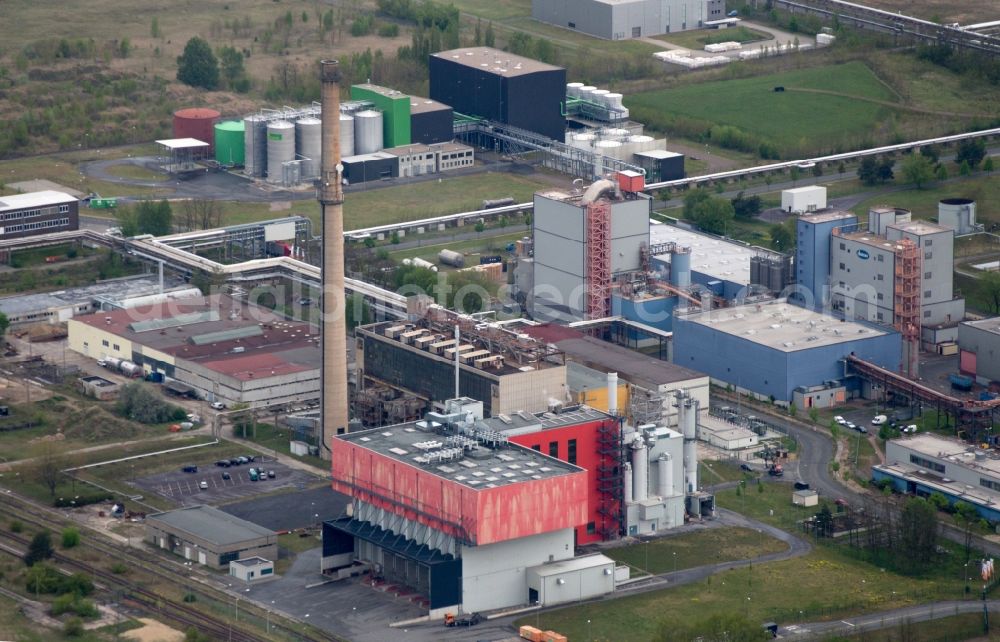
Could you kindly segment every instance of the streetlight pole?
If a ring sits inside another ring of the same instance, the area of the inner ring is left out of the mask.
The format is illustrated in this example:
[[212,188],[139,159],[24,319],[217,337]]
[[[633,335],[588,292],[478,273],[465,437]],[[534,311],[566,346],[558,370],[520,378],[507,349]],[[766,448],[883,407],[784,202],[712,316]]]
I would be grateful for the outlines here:
[[672,551],[673,561],[673,570],[675,574],[677,571],[677,562],[676,551]]

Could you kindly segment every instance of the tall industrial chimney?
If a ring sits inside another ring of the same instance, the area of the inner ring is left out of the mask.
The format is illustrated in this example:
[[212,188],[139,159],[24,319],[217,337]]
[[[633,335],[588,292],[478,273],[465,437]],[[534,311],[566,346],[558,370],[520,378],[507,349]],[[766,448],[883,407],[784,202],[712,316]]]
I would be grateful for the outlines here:
[[331,458],[330,448],[332,436],[348,431],[348,398],[347,375],[344,270],[342,166],[340,156],[340,118],[339,85],[341,78],[338,60],[322,60],[321,64],[322,100],[322,160],[317,195],[321,210],[322,230],[322,354],[321,387],[322,417],[320,455],[327,460]]

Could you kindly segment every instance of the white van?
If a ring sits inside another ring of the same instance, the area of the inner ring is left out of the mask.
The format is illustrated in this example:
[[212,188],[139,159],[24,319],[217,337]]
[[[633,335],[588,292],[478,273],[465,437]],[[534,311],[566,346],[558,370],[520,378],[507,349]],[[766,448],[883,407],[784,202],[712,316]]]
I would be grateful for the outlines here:
[[871,420],[872,425],[882,425],[886,423],[888,419],[886,415],[878,415]]

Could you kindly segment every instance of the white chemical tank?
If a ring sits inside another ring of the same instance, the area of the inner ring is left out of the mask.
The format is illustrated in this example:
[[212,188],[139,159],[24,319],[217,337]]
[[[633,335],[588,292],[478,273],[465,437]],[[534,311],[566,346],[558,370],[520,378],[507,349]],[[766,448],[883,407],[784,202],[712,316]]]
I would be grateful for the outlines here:
[[354,130],[355,126],[353,115],[341,113],[339,118],[340,122],[340,142],[341,158],[346,158],[355,155],[355,134]]
[[359,155],[377,152],[383,148],[383,112],[372,110],[365,110],[355,114],[354,120],[355,128],[355,154]]
[[300,179],[304,180],[318,178],[321,160],[321,137],[322,121],[316,118],[308,117],[297,120],[295,124],[296,133],[295,138],[297,158],[302,159],[300,174]]
[[282,165],[295,159],[295,128],[293,124],[287,121],[280,120],[267,123],[267,182],[279,183],[283,181]]
[[566,93],[567,97],[572,98],[578,98],[580,88],[585,87],[584,83],[576,82],[567,83],[566,88]]
[[591,101],[603,105],[607,105],[606,96],[611,93],[609,90],[603,89],[596,89],[591,92]]
[[579,98],[587,100],[592,100],[592,93],[598,88],[594,86],[584,86],[579,88]]

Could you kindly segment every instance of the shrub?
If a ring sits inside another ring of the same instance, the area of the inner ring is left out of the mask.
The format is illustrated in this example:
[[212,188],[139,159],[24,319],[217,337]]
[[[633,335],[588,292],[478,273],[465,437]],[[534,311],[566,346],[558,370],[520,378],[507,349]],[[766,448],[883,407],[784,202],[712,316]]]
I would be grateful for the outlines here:
[[30,567],[43,560],[51,558],[54,552],[52,548],[51,537],[48,531],[42,531],[34,536],[24,557],[25,564]]
[[393,38],[399,36],[399,29],[398,25],[394,24],[386,24],[379,27],[378,34],[380,37]]
[[63,628],[64,635],[68,637],[79,637],[84,633],[83,622],[78,618],[74,617],[66,621]]
[[52,501],[55,507],[63,508],[75,506],[76,507],[113,500],[113,495],[103,491],[90,494],[75,496],[70,498],[60,497]]
[[67,549],[77,546],[80,542],[80,534],[78,529],[74,527],[67,527],[62,532],[61,542],[62,548]]
[[127,572],[128,568],[124,563],[120,562],[116,562],[116,563],[112,565],[110,569],[112,573],[120,575]]
[[19,533],[23,532],[24,526],[23,528],[23,523],[17,520],[12,520],[10,523],[9,528],[12,533]]

